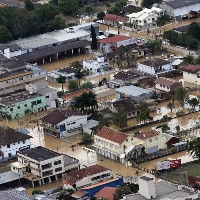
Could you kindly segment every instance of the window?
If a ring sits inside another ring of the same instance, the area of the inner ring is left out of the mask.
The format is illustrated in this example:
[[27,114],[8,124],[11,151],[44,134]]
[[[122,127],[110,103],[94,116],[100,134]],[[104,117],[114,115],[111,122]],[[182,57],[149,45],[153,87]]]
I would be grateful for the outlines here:
[[110,144],[110,148],[113,148],[113,144]]
[[37,100],[37,104],[41,104],[43,102],[41,100]]
[[72,122],[71,125],[76,123],[77,122]]
[[7,148],[10,148],[10,143],[8,146],[7,144]]
[[27,107],[27,104],[24,104],[24,107]]
[[10,153],[8,153],[8,157],[11,158],[12,154]]
[[19,77],[20,82],[22,79],[23,81],[23,77]]
[[117,151],[119,147],[116,145],[115,148]]
[[60,168],[57,168],[56,167],[55,172],[62,171],[62,167],[58,167]]
[[152,142],[152,139],[149,139],[149,142]]
[[13,108],[10,108],[10,111],[13,111]]
[[126,142],[128,142],[128,139],[126,139]]
[[12,80],[15,82],[17,82],[17,79]]
[[49,97],[49,95],[45,97],[48,99]]
[[61,160],[57,160],[59,161],[55,161],[54,164],[55,165],[61,164]]
[[16,108],[20,109],[20,106],[19,106]]
[[108,146],[108,142],[106,142],[106,146]]
[[162,87],[161,83],[160,86],[161,87]]
[[166,88],[169,89],[169,87]]
[[158,137],[156,137],[155,140],[158,141]]

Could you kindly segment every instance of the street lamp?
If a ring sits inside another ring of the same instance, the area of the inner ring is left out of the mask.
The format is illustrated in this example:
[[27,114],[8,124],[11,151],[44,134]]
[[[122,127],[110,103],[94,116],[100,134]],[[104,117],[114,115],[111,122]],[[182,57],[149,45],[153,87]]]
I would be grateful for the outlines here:
[[183,174],[184,178],[185,186],[186,184],[186,177],[187,171],[183,171],[185,172],[180,172]]

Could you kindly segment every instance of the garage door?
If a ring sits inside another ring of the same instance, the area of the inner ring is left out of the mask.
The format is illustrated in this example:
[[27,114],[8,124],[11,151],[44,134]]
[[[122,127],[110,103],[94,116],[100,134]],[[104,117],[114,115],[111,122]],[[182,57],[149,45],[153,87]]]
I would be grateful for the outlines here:
[[148,154],[150,154],[158,151],[158,146],[153,146],[155,147],[148,148]]

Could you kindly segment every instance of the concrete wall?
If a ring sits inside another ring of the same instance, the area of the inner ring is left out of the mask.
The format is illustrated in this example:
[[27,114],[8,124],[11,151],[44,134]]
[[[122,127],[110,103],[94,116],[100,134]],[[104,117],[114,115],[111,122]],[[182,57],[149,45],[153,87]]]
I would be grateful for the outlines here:
[[183,80],[190,83],[200,85],[200,75],[198,79],[198,75],[196,74],[191,73],[183,71]]
[[0,162],[5,161],[11,158],[16,157],[16,152],[19,151],[19,148],[25,147],[29,146],[30,148],[30,139],[28,139],[24,141],[18,141],[20,142],[10,144],[10,146],[5,145],[1,145],[0,148],[0,150],[5,154],[2,156],[0,156]]

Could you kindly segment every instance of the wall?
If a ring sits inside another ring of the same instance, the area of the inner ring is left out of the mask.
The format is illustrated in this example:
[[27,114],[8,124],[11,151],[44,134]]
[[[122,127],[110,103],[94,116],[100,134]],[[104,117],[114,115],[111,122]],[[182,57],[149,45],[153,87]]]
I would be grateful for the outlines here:
[[88,69],[94,73],[106,71],[108,70],[110,66],[108,62],[98,62],[95,60],[89,60],[92,62],[85,61],[84,59],[83,63],[83,67],[84,69]]
[[167,87],[163,85],[157,84],[155,85],[156,89],[161,90],[166,92],[170,92],[170,87]]
[[11,153],[11,157],[16,157],[16,152],[20,150],[18,149],[22,147],[30,146],[30,139],[28,139],[24,141],[15,142],[17,143],[10,144],[10,148],[7,147],[7,145],[1,146],[0,149],[2,152],[3,150],[4,156],[0,156],[0,162],[5,161],[9,159],[9,153]]
[[183,71],[183,80],[187,82],[195,84],[200,85],[200,77],[198,78],[197,74],[193,74],[188,72]]

